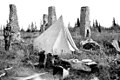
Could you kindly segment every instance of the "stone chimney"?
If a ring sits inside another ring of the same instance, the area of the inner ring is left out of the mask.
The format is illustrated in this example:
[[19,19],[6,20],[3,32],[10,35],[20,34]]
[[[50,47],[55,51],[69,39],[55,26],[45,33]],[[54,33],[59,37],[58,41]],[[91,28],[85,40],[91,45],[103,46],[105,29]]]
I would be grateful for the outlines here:
[[54,6],[50,6],[49,8],[48,6],[48,28],[50,26],[57,20],[56,15],[55,7]]
[[10,26],[12,31],[15,32],[15,33],[20,31],[20,28],[18,23],[17,10],[15,5],[14,4],[10,4],[9,6],[10,10],[9,19],[9,26]]
[[48,15],[47,14],[43,14],[43,21],[41,29],[41,32],[43,32],[47,29],[48,25]]
[[48,15],[47,14],[43,14],[43,24],[49,23],[48,22]]
[[48,15],[47,14],[43,14],[43,22],[44,30],[46,30],[48,25]]
[[87,6],[83,6],[85,7],[81,7],[80,21],[80,35],[84,37],[90,37],[91,35],[90,25],[89,14],[89,7]]

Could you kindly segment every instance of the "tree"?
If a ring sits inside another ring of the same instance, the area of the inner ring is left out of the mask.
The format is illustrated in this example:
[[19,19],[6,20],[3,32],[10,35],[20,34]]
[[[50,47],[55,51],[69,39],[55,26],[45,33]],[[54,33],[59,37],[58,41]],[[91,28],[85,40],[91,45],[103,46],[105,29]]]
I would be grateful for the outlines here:
[[93,29],[95,26],[95,22],[93,20]]
[[99,22],[98,31],[99,32],[101,33],[101,26]]
[[75,23],[75,27],[77,27],[77,23]]
[[98,21],[96,19],[95,24],[95,26],[98,27]]
[[27,32],[31,32],[31,30],[30,23],[26,31]]
[[37,26],[35,21],[35,25],[34,30],[37,31]]
[[30,28],[31,26],[31,32],[32,32],[36,31],[34,29],[34,25],[32,21]]
[[22,27],[20,31],[23,32],[25,31]]
[[80,22],[78,17],[77,20],[77,27],[80,27]]
[[113,26],[116,26],[117,25],[114,17],[113,18]]
[[40,26],[39,31],[41,32],[42,31],[43,23],[41,19],[40,22]]

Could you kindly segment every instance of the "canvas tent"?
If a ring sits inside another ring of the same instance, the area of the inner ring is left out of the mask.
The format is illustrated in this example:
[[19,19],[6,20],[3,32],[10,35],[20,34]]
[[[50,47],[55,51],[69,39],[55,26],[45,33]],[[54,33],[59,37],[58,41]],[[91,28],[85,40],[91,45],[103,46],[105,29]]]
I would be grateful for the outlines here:
[[78,49],[75,44],[67,27],[65,29],[64,25],[62,15],[58,20],[45,31],[39,36],[38,37],[34,39],[33,46],[34,44],[34,49],[40,50],[38,51],[45,50],[47,54],[48,53],[52,53],[56,55],[61,55],[59,56],[63,55],[63,56],[71,53],[71,51],[73,51],[78,50]]

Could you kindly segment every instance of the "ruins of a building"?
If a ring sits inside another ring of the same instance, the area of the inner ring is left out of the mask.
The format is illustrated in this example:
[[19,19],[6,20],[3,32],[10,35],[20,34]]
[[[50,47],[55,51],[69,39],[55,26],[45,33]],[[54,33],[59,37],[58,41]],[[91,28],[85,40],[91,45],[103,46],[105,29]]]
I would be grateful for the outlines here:
[[47,29],[48,23],[48,15],[47,14],[43,14],[43,22],[41,28],[41,32],[43,32]]
[[43,20],[44,30],[46,30],[46,28],[48,25],[48,15],[47,14],[43,14]]
[[9,16],[9,22],[7,26],[7,27],[11,27],[12,37],[12,41],[17,40],[19,39],[19,41],[21,37],[20,32],[20,28],[18,22],[17,10],[15,5],[14,4],[10,4],[9,7],[10,11]]
[[55,6],[51,6],[49,7],[48,8],[48,27],[52,25],[57,19],[56,14]]
[[10,10],[9,19],[9,25],[12,29],[12,33],[13,31],[15,33],[20,31],[20,28],[18,23],[17,10],[15,5],[14,4],[10,4],[9,6]]
[[82,7],[81,8],[80,21],[80,35],[84,37],[90,37],[91,35],[90,25],[89,14],[90,14],[89,11],[89,7],[88,6],[84,6]]
[[51,6],[49,7],[48,8],[48,16],[47,14],[43,14],[43,22],[40,30],[42,31],[40,32],[44,32],[48,27],[49,29],[49,25],[50,27],[57,19],[56,15],[55,6]]

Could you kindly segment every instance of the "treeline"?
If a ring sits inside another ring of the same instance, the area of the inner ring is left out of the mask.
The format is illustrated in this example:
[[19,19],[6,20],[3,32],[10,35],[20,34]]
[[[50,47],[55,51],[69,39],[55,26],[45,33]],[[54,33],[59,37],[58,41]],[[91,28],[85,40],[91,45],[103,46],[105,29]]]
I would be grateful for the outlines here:
[[[115,18],[113,18],[112,23],[112,25],[108,28],[105,27],[100,24],[101,23],[96,20],[92,22],[94,23],[90,26],[91,30],[92,31],[101,33],[102,32],[120,32],[120,25],[117,23],[116,22]],[[76,30],[77,29],[82,26],[80,26],[80,21],[78,17],[77,20],[74,26],[75,27],[68,27],[71,32],[75,32]]]
[[22,28],[21,27],[21,32],[37,32],[41,31],[37,29],[36,23],[31,22],[33,23],[29,24],[27,30],[25,30]]
[[97,32],[101,32],[99,33],[107,31],[108,32],[120,32],[120,25],[117,23],[116,22],[115,18],[113,18],[112,25],[111,27],[107,28],[103,26],[99,25],[101,24],[97,22],[99,21],[95,20],[95,23],[93,20],[93,25],[91,26],[91,30]]

